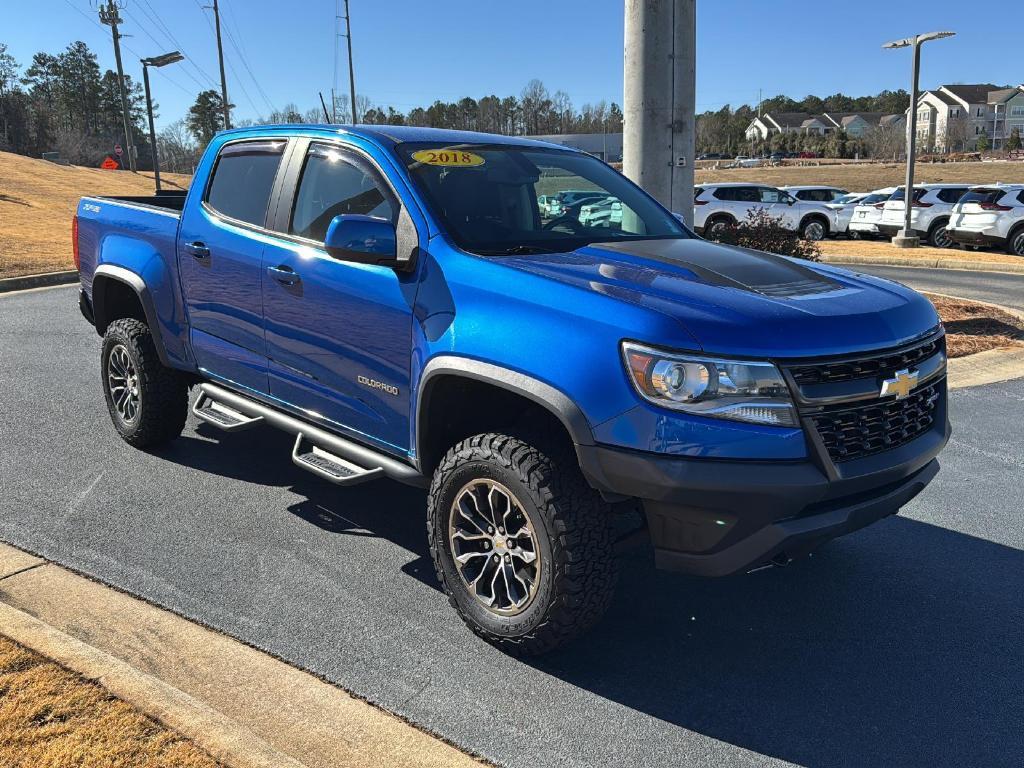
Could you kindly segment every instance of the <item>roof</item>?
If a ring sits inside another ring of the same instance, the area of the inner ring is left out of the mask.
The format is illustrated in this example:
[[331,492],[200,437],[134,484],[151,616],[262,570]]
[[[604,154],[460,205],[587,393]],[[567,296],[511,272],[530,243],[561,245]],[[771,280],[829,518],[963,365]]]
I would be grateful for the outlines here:
[[802,126],[804,122],[813,117],[808,113],[803,113],[799,112],[791,113],[768,112],[762,117],[768,118],[780,126],[785,127],[797,128]]
[[938,99],[944,103],[951,106],[961,106],[961,102],[951,94],[938,90],[929,90],[921,93],[919,100],[924,97],[930,95]]
[[823,190],[840,191],[850,195],[850,193],[842,188],[830,185],[786,185],[779,188],[787,191],[792,190],[800,191],[811,190]]
[[883,115],[879,121],[879,125],[883,126],[887,126],[904,121],[907,118],[902,114],[892,114],[890,115]]
[[990,84],[963,84],[943,85],[939,87],[945,90],[963,101],[970,103],[986,103],[990,92],[998,90],[997,86]]
[[315,131],[328,133],[354,135],[372,139],[387,145],[395,145],[410,142],[419,142],[453,144],[481,144],[488,143],[518,146],[529,146],[559,149],[565,151],[577,151],[563,146],[517,136],[424,127],[383,125],[352,125],[295,123],[263,125],[232,129],[224,133],[240,133],[266,131]]
[[1022,89],[1019,87],[1014,88],[1008,88],[991,91],[988,95],[988,99],[987,103],[992,104],[1001,104],[1016,95],[1022,93]]

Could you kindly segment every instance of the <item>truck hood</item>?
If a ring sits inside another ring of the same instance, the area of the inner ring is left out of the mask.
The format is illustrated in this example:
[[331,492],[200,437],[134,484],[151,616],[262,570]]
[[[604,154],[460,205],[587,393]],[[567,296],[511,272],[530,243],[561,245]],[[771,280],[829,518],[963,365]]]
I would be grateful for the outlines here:
[[[940,322],[931,303],[913,290],[888,280],[800,260],[694,239],[674,239],[592,244],[571,252],[501,258],[507,266],[565,284],[654,310],[677,319],[705,352],[723,355],[781,358],[831,355],[874,350],[909,342],[932,329]],[[631,338],[630,329],[623,328],[623,338]],[[638,339],[656,345],[658,339]]]

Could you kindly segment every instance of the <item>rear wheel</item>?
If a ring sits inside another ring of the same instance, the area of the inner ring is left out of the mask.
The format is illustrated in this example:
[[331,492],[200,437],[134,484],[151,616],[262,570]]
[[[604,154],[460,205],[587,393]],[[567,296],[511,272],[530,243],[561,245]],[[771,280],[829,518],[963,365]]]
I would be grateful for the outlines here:
[[711,219],[705,227],[705,231],[710,239],[716,239],[722,235],[728,228],[735,225],[735,221],[727,216],[716,216]]
[[1007,250],[1011,255],[1024,256],[1024,225],[1013,231],[1008,238],[1007,243]]
[[460,442],[445,455],[435,472],[428,499],[428,537],[437,575],[457,612],[472,630],[490,642],[512,653],[535,654],[548,652],[583,633],[602,617],[614,592],[615,565],[610,526],[610,508],[585,481],[576,464],[509,435],[487,433]]
[[134,319],[119,319],[109,324],[104,335],[101,360],[104,395],[113,424],[123,439],[133,446],[142,448],[161,444],[179,436],[184,426],[188,410],[187,398],[188,386],[186,378],[179,372],[161,364],[150,330],[144,323]]
[[946,226],[948,222],[938,222],[931,227],[928,234],[927,241],[932,247],[941,248],[953,248],[954,242],[947,232]]

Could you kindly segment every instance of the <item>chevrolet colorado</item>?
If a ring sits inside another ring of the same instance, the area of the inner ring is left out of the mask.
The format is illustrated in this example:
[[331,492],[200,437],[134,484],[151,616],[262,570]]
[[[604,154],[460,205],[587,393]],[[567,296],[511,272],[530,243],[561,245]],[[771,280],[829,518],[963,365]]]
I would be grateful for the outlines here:
[[[190,409],[197,418],[228,432],[268,425],[295,435],[292,462],[339,487],[386,478],[427,488],[427,536],[438,578],[458,613],[476,633],[511,652],[540,653],[556,647],[595,624],[613,596],[617,521],[643,518],[657,567],[716,577],[784,564],[831,539],[895,513],[926,486],[938,470],[936,457],[948,439],[944,331],[930,302],[902,285],[832,267],[706,242],[613,168],[582,152],[519,138],[396,126],[352,127],[302,125],[246,128],[218,133],[199,164],[187,194],[132,198],[91,197],[81,200],[73,225],[81,311],[102,337],[102,388],[115,430],[131,445],[150,448],[180,435]],[[584,223],[570,214],[540,210],[537,198],[580,189],[619,201],[622,216]]]

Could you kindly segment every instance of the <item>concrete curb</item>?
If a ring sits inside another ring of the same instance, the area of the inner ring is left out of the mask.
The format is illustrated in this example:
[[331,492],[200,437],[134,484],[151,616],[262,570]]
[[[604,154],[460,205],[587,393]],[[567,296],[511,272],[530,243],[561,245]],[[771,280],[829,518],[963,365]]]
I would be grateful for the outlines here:
[[925,259],[905,257],[892,257],[867,259],[863,257],[840,255],[831,255],[823,254],[820,259],[824,263],[849,266],[890,266],[946,269],[972,271],[995,272],[1014,274],[1024,274],[1024,259],[1018,264],[997,262],[950,259]]
[[989,350],[964,357],[954,358],[948,361],[948,379],[950,390],[1003,382],[1024,377],[1024,343],[1011,347]]
[[7,278],[0,279],[0,293],[10,292],[52,286],[72,284],[79,281],[79,273],[73,270],[71,271],[55,272]]
[[167,725],[231,768],[362,768],[373,764],[395,768],[472,768],[482,763],[429,733],[300,669],[241,642],[21,550],[0,542],[0,633],[99,684],[149,716]]

